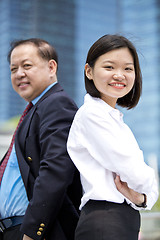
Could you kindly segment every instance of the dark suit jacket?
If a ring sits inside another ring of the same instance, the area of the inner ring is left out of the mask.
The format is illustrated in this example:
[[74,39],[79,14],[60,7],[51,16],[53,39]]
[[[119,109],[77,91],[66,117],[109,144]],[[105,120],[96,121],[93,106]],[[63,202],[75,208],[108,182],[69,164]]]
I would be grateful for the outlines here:
[[78,173],[74,165],[67,154],[66,143],[70,127],[77,108],[75,104],[67,95],[59,84],[57,83],[35,104],[26,116],[19,128],[16,135],[15,144],[16,152],[21,173],[24,183],[29,201],[29,204],[20,230],[35,240],[45,239],[60,240],[73,240],[75,228],[78,220],[78,207],[80,203],[81,193],[81,187]]

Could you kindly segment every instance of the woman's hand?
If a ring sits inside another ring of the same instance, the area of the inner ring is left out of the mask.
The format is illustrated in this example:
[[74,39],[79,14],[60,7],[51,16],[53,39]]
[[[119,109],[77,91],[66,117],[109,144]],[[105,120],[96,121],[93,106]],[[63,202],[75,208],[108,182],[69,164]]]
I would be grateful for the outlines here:
[[126,182],[122,182],[120,178],[120,176],[116,175],[116,177],[114,181],[115,181],[115,184],[118,191],[133,203],[140,206],[144,201],[144,195],[135,191],[128,187],[127,183]]
[[24,234],[23,239],[24,240],[34,240],[28,236]]

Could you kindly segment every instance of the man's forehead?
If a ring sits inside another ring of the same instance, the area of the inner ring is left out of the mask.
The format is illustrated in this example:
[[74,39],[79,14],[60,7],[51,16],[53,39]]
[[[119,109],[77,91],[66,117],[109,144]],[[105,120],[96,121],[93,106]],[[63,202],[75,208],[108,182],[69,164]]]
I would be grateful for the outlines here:
[[38,54],[38,47],[37,47],[32,44],[33,45],[29,44],[22,44],[14,48],[11,54],[11,59],[15,57],[20,57],[24,56],[22,57],[28,56],[32,56],[36,54],[37,56]]
[[15,47],[12,51],[12,52],[17,50],[21,48],[22,49],[34,49],[38,51],[38,46],[37,46],[32,43],[24,43],[22,44],[21,44]]

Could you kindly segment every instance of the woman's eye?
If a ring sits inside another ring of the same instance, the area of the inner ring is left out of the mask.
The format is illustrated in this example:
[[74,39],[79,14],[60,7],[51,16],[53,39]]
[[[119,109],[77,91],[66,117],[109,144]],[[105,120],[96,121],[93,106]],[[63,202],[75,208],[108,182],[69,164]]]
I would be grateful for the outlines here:
[[113,67],[111,66],[105,66],[106,69],[113,69]]
[[126,68],[124,69],[128,71],[133,71],[133,68],[128,67]]

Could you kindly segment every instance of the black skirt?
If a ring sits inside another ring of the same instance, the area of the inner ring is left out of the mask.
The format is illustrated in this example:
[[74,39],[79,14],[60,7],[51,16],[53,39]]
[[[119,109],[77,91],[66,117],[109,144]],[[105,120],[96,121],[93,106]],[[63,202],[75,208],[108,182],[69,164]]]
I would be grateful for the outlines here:
[[75,236],[75,240],[138,240],[138,236],[140,227],[140,216],[139,211],[135,210],[129,205],[125,202],[121,204],[105,201],[100,201],[90,200],[82,209],[79,221],[76,230]]

